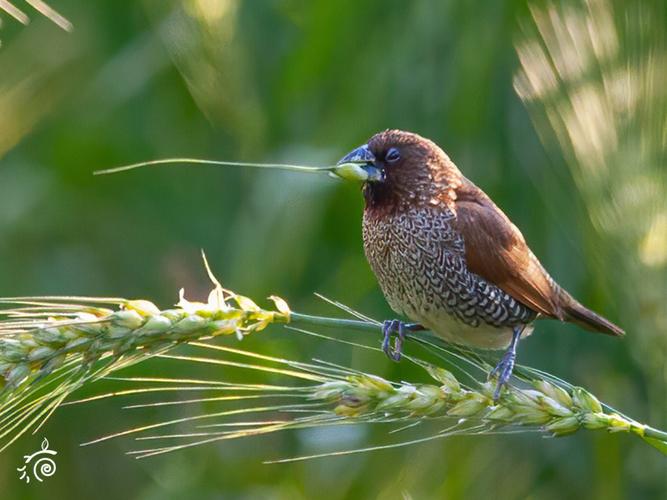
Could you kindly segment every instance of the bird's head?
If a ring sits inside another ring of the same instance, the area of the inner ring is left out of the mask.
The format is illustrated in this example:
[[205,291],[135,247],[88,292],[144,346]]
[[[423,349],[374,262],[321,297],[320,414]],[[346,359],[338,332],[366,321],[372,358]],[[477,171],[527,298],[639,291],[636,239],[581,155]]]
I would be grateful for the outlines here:
[[368,142],[345,155],[338,163],[337,175],[344,178],[363,182],[363,191],[368,207],[398,208],[404,206],[428,204],[437,204],[444,201],[460,183],[461,174],[444,152],[435,143],[416,134],[398,130],[388,130],[374,135]]

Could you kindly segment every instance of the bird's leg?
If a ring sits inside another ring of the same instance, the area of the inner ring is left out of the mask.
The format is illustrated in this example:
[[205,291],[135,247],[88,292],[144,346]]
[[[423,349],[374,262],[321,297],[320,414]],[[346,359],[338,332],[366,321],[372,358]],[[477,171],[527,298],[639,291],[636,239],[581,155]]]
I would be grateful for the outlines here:
[[[386,320],[383,324],[383,337],[382,350],[390,359],[397,362],[401,359],[404,340],[407,332],[412,331],[417,331],[426,329],[422,325],[414,323],[408,324],[396,319],[392,320]],[[396,333],[396,337],[393,346],[391,343],[391,337]]]
[[497,365],[492,371],[489,376],[490,379],[498,375],[498,379],[495,391],[493,397],[494,401],[497,401],[500,395],[501,390],[508,382],[512,374],[515,363],[517,346],[525,325],[518,325],[513,328],[513,334],[511,342],[508,348]]

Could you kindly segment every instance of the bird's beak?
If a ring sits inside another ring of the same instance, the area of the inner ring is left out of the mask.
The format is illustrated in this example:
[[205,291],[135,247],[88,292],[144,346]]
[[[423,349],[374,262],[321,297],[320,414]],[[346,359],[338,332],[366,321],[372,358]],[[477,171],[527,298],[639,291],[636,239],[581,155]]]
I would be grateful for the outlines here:
[[355,149],[343,157],[332,171],[335,176],[348,180],[363,182],[380,182],[384,180],[384,174],[382,170],[375,165],[375,158],[367,145],[363,145]]

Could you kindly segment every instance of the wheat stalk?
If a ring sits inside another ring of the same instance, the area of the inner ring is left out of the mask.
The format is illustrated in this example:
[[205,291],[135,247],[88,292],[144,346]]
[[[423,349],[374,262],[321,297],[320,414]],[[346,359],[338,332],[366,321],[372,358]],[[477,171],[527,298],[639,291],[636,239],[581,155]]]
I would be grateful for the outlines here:
[[0,299],[0,303],[12,306],[0,311],[0,440],[6,440],[0,452],[30,429],[38,429],[65,398],[82,385],[124,367],[193,340],[233,334],[239,337],[262,330],[271,323],[289,322],[289,310],[283,299],[272,297],[277,309],[273,311],[262,309],[250,299],[225,290],[218,283],[205,303],[187,301],[182,290],[176,308],[161,310],[149,301],[112,298],[66,297],[21,297]]
[[[640,423],[603,404],[589,392],[561,381],[545,380],[552,377],[521,376],[527,387],[510,385],[496,402],[493,398],[494,382],[472,377],[470,383],[464,383],[449,370],[409,356],[407,360],[425,369],[434,383],[393,382],[384,378],[322,361],[307,363],[273,357],[229,347],[197,342],[192,346],[214,352],[215,356],[160,355],[173,361],[233,366],[269,372],[311,383],[307,385],[294,384],[261,386],[212,380],[192,380],[161,378],[120,378],[124,384],[138,382],[143,386],[128,390],[95,395],[72,403],[79,403],[110,397],[128,397],[168,391],[201,391],[203,395],[195,399],[163,400],[126,406],[132,408],[197,405],[238,400],[268,399],[276,401],[272,404],[250,405],[214,412],[210,411],[119,431],[85,443],[87,445],[123,436],[137,435],[140,441],[168,440],[169,444],[130,451],[131,455],[143,458],[209,443],[293,429],[372,423],[398,424],[400,429],[432,421],[450,422],[444,429],[424,438],[371,448],[284,459],[279,462],[307,459],[403,445],[458,434],[508,433],[534,430],[553,437],[565,436],[584,429],[637,435],[667,454],[667,434]],[[486,369],[473,354],[431,343],[428,339],[421,340],[443,352],[464,357],[464,362]],[[266,413],[279,414],[282,418],[263,421],[228,420],[232,416]],[[341,340],[301,329],[295,331],[337,342]],[[260,364],[232,361],[231,356],[260,360]],[[165,433],[161,430],[179,426],[178,433]],[[184,424],[195,424],[193,431],[180,430]],[[378,348],[351,343],[358,347],[382,352]],[[535,375],[539,373],[523,367],[523,371]],[[332,318],[320,318],[329,322],[338,321]],[[226,430],[231,427],[242,427],[242,430]],[[374,325],[361,321],[365,328]]]
[[[214,426],[242,425],[243,430],[215,432],[205,431],[149,436],[141,439],[196,439],[183,444],[175,444],[130,452],[143,457],[215,441],[296,428],[363,423],[398,422],[411,425],[427,419],[450,419],[453,425],[429,438],[447,435],[534,429],[553,436],[567,435],[583,428],[637,434],[667,454],[667,434],[638,422],[606,406],[586,390],[572,386],[540,372],[525,367],[517,369],[525,387],[513,384],[505,390],[498,401],[493,401],[493,383],[478,375],[465,384],[447,369],[407,355],[406,359],[428,371],[434,383],[395,383],[380,377],[323,362],[304,363],[204,342],[220,335],[235,335],[240,338],[274,323],[313,328],[326,326],[372,332],[379,337],[382,325],[369,319],[337,319],[293,313],[282,299],[272,297],[276,310],[264,309],[248,298],[223,289],[217,282],[206,303],[186,301],[183,291],[175,308],[162,310],[149,301],[112,298],[65,297],[31,297],[0,299],[0,303],[11,305],[0,313],[0,376],[3,386],[0,396],[0,440],[4,440],[3,450],[30,429],[36,430],[77,389],[129,365],[155,356],[193,363],[211,363],[276,374],[310,384],[263,385],[217,381],[189,381],[165,378],[149,380],[153,386],[99,395],[78,402],[113,396],[165,391],[168,383],[172,390],[227,391],[228,395],[187,400],[150,402],[154,406],[221,401],[279,398],[275,405],[258,406],[247,405],[237,409],[170,420],[107,435],[92,442],[200,420],[266,411],[279,412],[290,417],[278,422],[223,422]],[[490,365],[473,352],[449,346],[431,336],[412,336],[442,358],[445,353],[486,373]],[[252,359],[253,363],[233,361],[219,357],[180,356],[166,352],[181,344]],[[294,331],[330,340],[342,341],[300,328]],[[348,342],[358,347],[380,351],[377,347]],[[124,379],[124,383],[147,382],[143,379]]]
[[[289,312],[283,300],[273,296],[279,311],[263,310],[246,297],[231,295],[237,306],[231,306],[223,295],[224,291],[219,289],[213,292],[207,303],[189,302],[182,296],[175,309],[160,310],[153,303],[143,300],[99,299],[76,297],[13,298],[0,299],[0,303],[10,303],[20,306],[1,311],[9,319],[1,324],[3,336],[0,340],[0,372],[5,392],[10,391],[32,380],[43,378],[69,361],[77,360],[83,370],[105,356],[119,358],[139,350],[149,352],[200,338],[234,334],[242,336],[265,328],[268,324],[289,321]],[[94,303],[114,304],[119,308],[116,312]],[[71,304],[64,301],[76,299],[81,304]],[[38,318],[46,315],[46,320]]]

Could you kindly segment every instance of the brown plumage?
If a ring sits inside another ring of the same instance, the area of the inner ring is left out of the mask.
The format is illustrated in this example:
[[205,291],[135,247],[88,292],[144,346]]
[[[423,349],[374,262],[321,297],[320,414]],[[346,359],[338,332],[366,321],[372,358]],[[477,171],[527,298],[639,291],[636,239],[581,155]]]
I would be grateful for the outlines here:
[[577,324],[588,330],[613,335],[623,335],[622,329],[583,306],[553,281],[527,245],[520,231],[483,191],[462,175],[456,166],[436,144],[418,135],[398,130],[389,130],[373,136],[367,144],[349,154],[340,161],[361,163],[373,171],[375,177],[364,184],[363,192],[366,203],[363,219],[363,237],[366,256],[390,305],[394,310],[453,342],[487,348],[502,348],[510,345],[513,351],[519,336],[530,335],[535,318],[552,318]]

